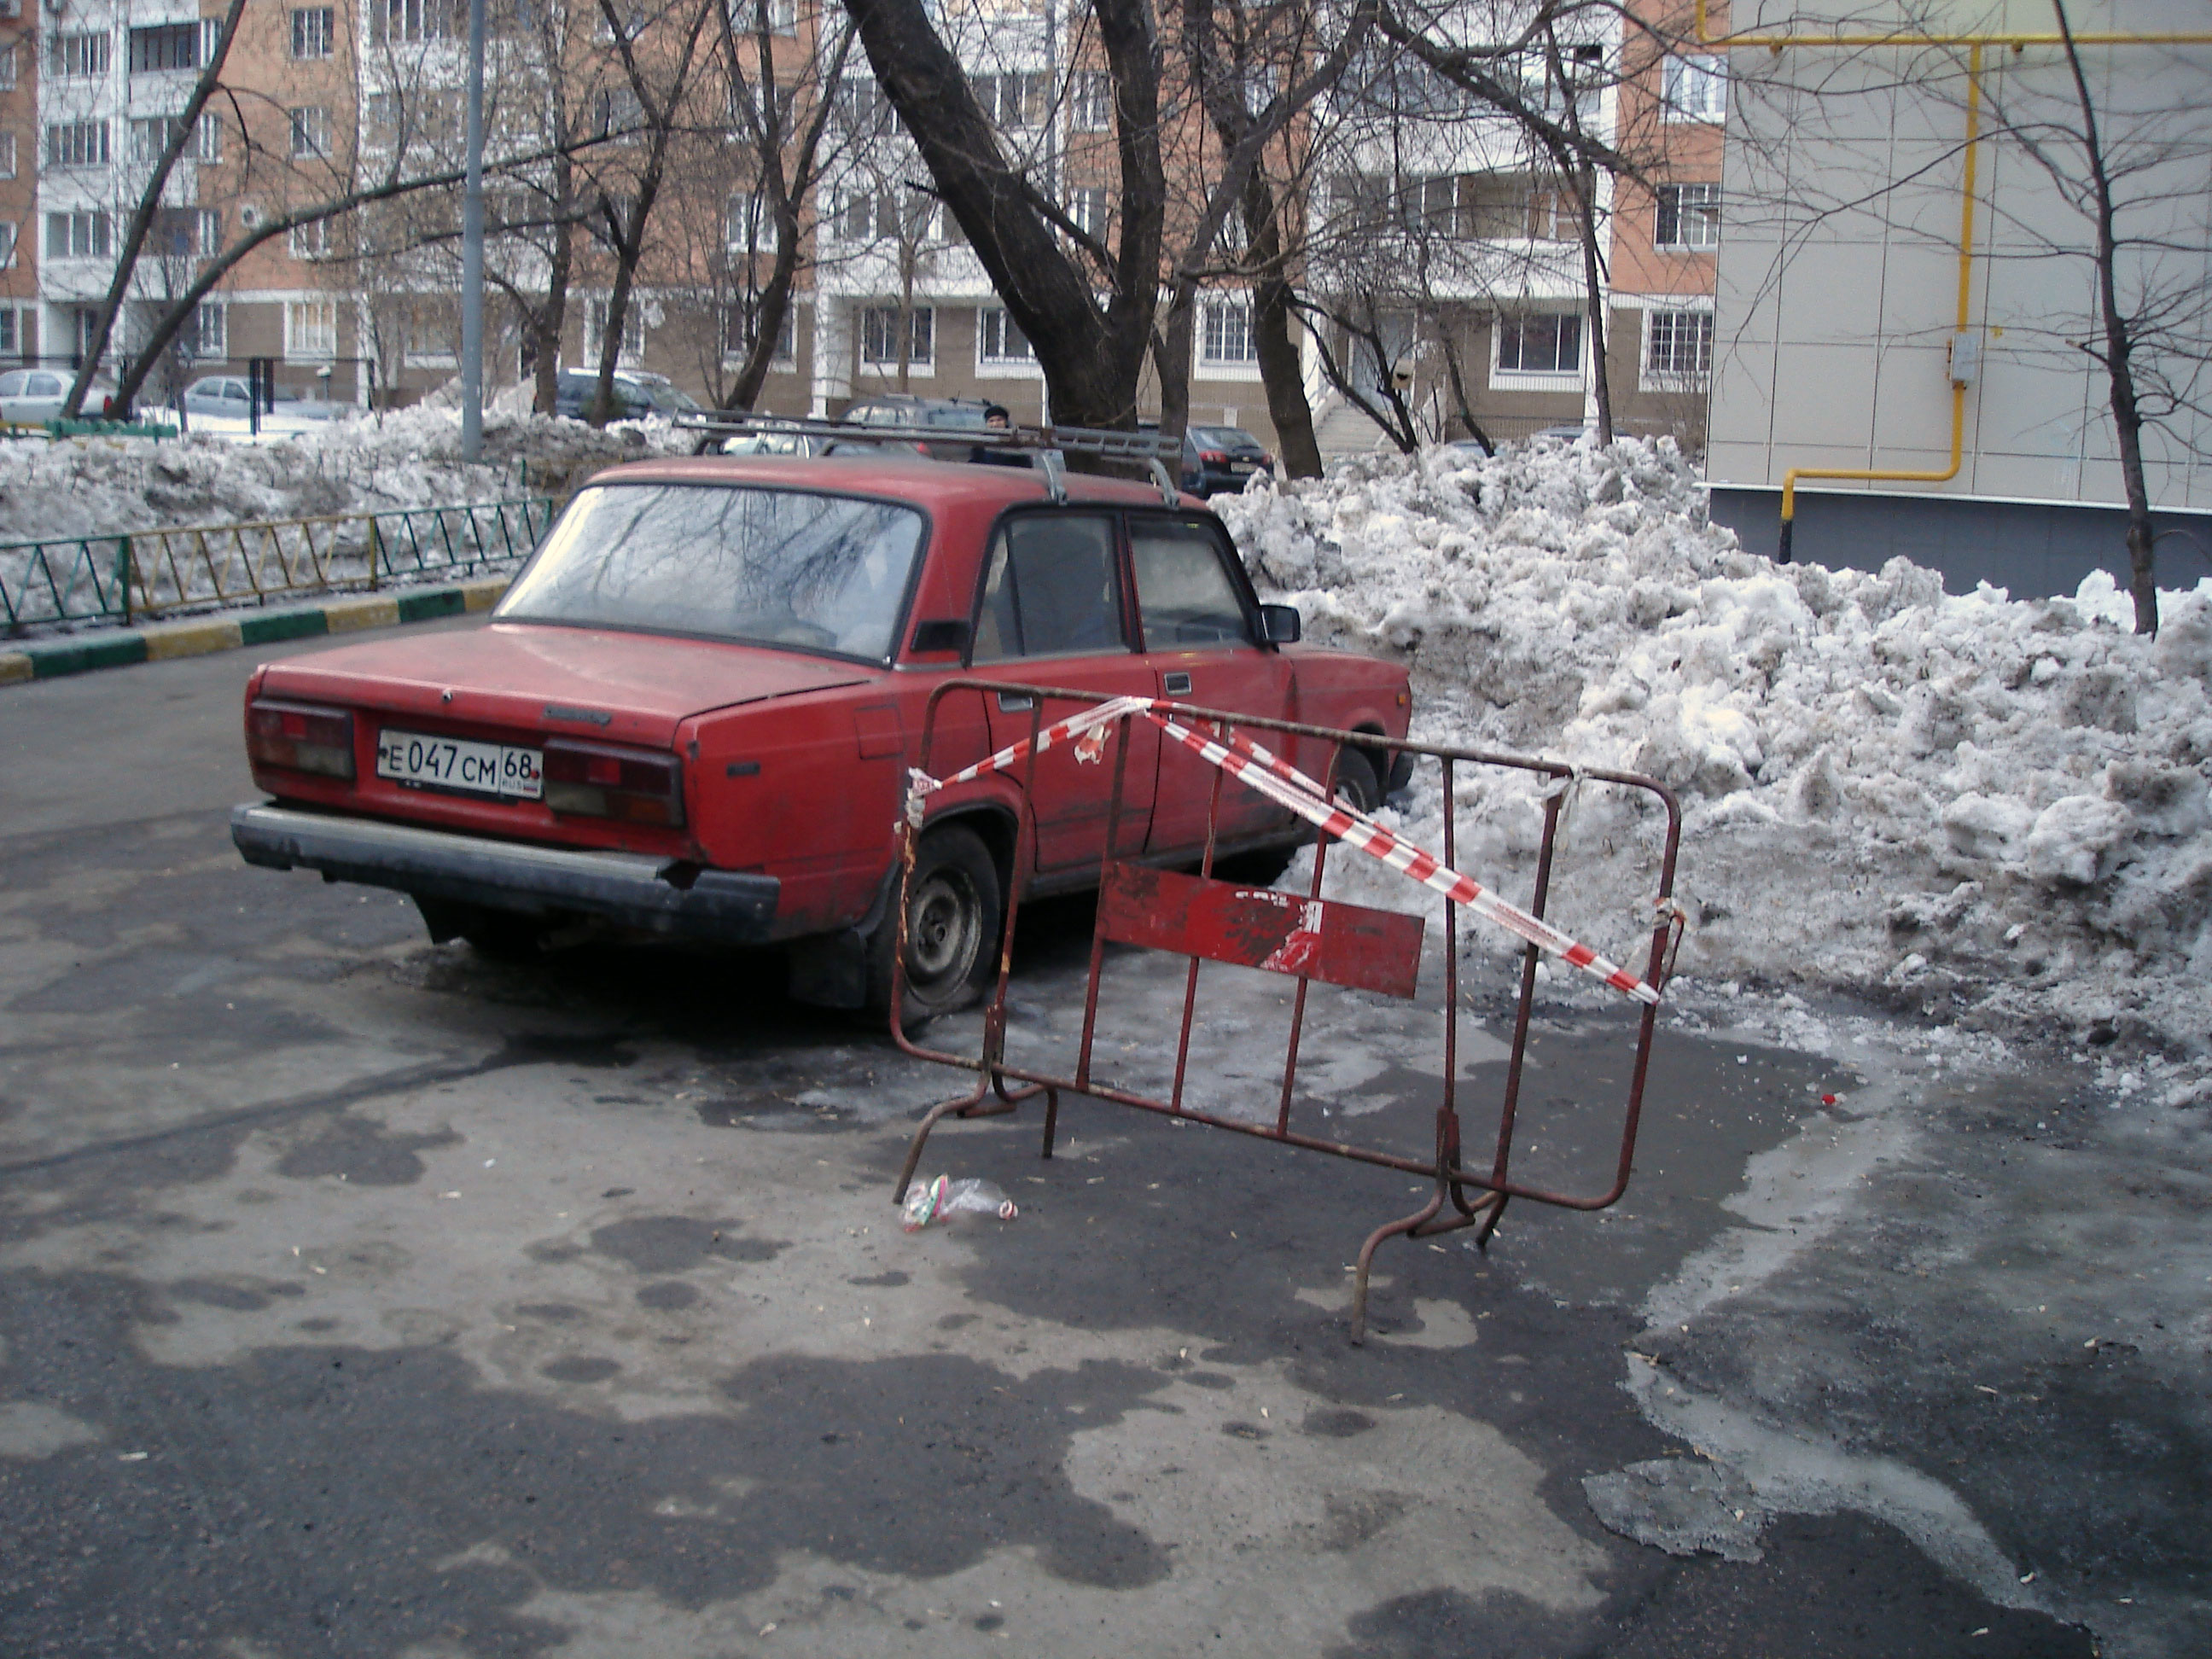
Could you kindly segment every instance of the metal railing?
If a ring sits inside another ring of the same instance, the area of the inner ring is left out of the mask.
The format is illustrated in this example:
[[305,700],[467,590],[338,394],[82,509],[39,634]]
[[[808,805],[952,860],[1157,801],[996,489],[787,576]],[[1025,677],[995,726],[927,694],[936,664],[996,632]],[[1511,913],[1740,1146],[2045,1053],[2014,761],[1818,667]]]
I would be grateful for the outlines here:
[[556,514],[559,503],[549,495],[490,502],[201,526],[165,527],[101,535],[0,544],[0,624],[13,631],[45,623],[131,621],[193,608],[266,603],[325,592],[378,589],[387,582],[509,567],[529,556]]

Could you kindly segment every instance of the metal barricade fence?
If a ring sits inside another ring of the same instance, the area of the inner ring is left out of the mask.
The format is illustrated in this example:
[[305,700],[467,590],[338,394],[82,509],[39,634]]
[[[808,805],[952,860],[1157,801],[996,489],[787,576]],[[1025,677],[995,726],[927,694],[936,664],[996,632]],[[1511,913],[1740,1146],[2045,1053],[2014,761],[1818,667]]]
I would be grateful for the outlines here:
[[[1629,1185],[1660,997],[1683,922],[1673,893],[1681,817],[1672,793],[1641,775],[1468,748],[1412,742],[1152,699],[961,678],[939,686],[929,702],[902,837],[890,1030],[906,1054],[977,1073],[972,1091],[931,1108],[914,1137],[893,1196],[902,1201],[931,1133],[944,1118],[995,1115],[1044,1096],[1042,1157],[1051,1158],[1063,1091],[1429,1179],[1434,1190],[1420,1210],[1376,1227],[1358,1253],[1352,1313],[1352,1340],[1363,1341],[1370,1265],[1382,1241],[1473,1228],[1485,1246],[1512,1198],[1582,1212],[1613,1206]],[[1404,1000],[1414,997],[1425,927],[1419,916],[1322,896],[1329,860],[1366,854],[1441,897],[1444,1017],[1432,1145],[1419,1152],[1362,1143],[1304,1127],[1297,1082],[1311,988],[1316,981]],[[994,774],[1014,780],[1020,804],[994,988],[986,1005],[981,1052],[971,1058],[912,1040],[902,1023],[909,891],[930,798]],[[1036,847],[1036,785],[1039,755],[1072,743],[1079,758],[1103,763],[1110,747],[1112,771],[1080,1037],[1073,1071],[1050,1070],[1007,1053],[1007,999],[1015,928]],[[1640,1009],[1611,1180],[1593,1191],[1562,1191],[1516,1180],[1511,1165],[1541,958],[1547,954],[1626,996]],[[1649,955],[1640,975],[1610,962],[1543,920],[1553,894],[1564,801],[1594,785],[1644,796],[1664,815],[1652,870]],[[1187,1086],[1202,963],[1211,961],[1281,974],[1296,980],[1273,1120],[1250,1121],[1193,1106]],[[1462,1158],[1460,918],[1462,909],[1523,939],[1496,1133],[1486,1162]],[[1170,1091],[1165,1098],[1120,1085],[1097,1052],[1103,967],[1109,943],[1167,951],[1188,959]],[[1139,862],[1145,826],[1124,823],[1131,733],[1139,721],[1214,765],[1198,873]],[[1528,904],[1517,907],[1459,871],[1458,781],[1484,768],[1542,779],[1542,830]],[[1252,788],[1315,825],[1313,871],[1304,895],[1219,879],[1214,873],[1225,788]],[[1346,750],[1409,755],[1435,764],[1442,814],[1440,853],[1419,850],[1334,797],[1338,767]],[[947,700],[969,694],[1029,701],[1028,736],[943,780],[933,776]],[[1279,756],[1255,739],[1291,740]],[[1075,711],[1048,720],[1047,708]]]
[[129,622],[190,608],[257,603],[357,589],[376,590],[391,580],[472,573],[518,563],[529,556],[556,516],[560,503],[549,495],[489,502],[201,526],[161,527],[114,534],[0,544],[0,624],[12,629],[44,623]]

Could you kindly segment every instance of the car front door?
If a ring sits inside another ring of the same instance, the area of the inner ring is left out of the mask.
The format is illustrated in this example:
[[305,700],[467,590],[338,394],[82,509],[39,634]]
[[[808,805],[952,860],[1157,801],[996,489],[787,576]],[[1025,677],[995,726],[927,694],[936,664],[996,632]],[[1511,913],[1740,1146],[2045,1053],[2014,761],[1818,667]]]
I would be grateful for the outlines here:
[[[1048,510],[1011,514],[994,532],[971,661],[978,677],[1084,691],[1102,698],[1151,693],[1152,672],[1133,643],[1125,610],[1115,515],[1103,512]],[[1120,738],[1118,729],[1103,744],[1060,743],[1038,756],[1031,808],[1036,825],[1038,870],[1049,872],[1098,862],[1103,850]],[[1144,847],[1159,750],[1158,729],[1140,718],[1127,724],[1129,751],[1122,766],[1122,802],[1115,845],[1132,854]],[[994,749],[1029,737],[1033,715],[1027,698],[991,693],[985,699]],[[1052,701],[1042,713],[1046,725],[1078,712],[1080,705]],[[1018,764],[1009,775],[1025,775]]]
[[[1133,514],[1127,523],[1137,604],[1154,696],[1229,713],[1284,718],[1288,710],[1291,678],[1290,665],[1277,650],[1257,643],[1257,617],[1231,568],[1236,555],[1219,524],[1193,517]],[[1201,848],[1218,769],[1179,743],[1163,744],[1148,852],[1164,853]],[[1224,842],[1250,837],[1285,825],[1288,814],[1253,790],[1226,778],[1221,787],[1218,836]],[[1278,754],[1289,755],[1289,744],[1282,737],[1260,732],[1255,739]]]

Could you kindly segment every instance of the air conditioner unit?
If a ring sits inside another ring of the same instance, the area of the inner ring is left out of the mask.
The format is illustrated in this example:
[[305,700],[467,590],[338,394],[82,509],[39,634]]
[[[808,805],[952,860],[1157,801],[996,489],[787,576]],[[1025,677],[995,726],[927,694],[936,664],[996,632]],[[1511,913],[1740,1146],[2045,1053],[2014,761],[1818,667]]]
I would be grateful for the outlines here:
[[262,213],[258,205],[249,203],[241,205],[239,211],[241,224],[249,230],[257,228],[261,222]]

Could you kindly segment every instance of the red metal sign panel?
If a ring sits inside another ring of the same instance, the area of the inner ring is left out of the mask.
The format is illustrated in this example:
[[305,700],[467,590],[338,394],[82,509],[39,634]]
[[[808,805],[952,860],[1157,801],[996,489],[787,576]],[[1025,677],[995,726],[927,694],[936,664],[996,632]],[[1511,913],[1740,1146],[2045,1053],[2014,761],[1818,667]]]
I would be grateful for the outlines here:
[[1229,883],[1116,861],[1107,866],[1099,900],[1100,927],[1105,937],[1117,941],[1410,999],[1414,994],[1425,922],[1418,916]]

